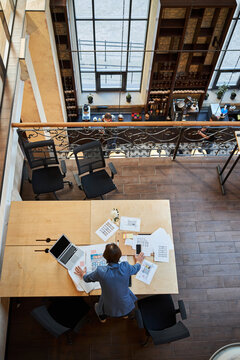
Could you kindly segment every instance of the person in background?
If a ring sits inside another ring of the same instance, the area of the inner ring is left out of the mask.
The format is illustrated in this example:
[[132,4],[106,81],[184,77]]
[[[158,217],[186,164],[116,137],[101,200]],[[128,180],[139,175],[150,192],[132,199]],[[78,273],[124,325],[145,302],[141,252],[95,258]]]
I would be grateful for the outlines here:
[[[200,130],[198,130],[198,134],[202,137],[209,141],[213,142],[215,139],[214,134],[213,134],[211,129],[207,128],[203,128]],[[218,121],[219,119],[216,115],[212,114],[209,120],[210,121]]]
[[225,118],[229,111],[230,106],[231,105],[227,104],[222,108],[221,109],[221,113],[220,118],[223,119]]
[[110,122],[113,121],[113,118],[111,114],[109,113],[105,113],[104,118],[103,116],[102,121],[106,122]]
[[103,256],[107,262],[107,266],[98,266],[96,270],[90,274],[86,274],[86,267],[83,271],[79,265],[75,269],[75,273],[86,282],[94,282],[99,281],[101,286],[102,292],[98,303],[95,304],[95,311],[101,323],[106,322],[106,317],[122,317],[127,318],[129,313],[134,309],[137,298],[129,288],[129,279],[131,275],[135,275],[140,269],[145,255],[142,252],[135,257],[136,265],[131,265],[126,261],[119,263],[119,260],[122,255],[120,248],[114,243],[110,244],[107,244]]

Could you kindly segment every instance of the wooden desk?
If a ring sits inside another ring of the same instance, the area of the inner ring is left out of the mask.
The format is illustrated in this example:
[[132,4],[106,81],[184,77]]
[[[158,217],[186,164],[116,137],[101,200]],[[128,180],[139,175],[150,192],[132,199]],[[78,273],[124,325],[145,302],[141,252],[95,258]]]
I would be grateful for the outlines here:
[[[105,200],[103,201],[89,201],[13,202],[11,207],[1,280],[0,285],[0,297],[45,296],[72,296],[87,295],[83,292],[77,292],[65,268],[58,264],[52,256],[43,251],[51,246],[45,242],[36,243],[36,239],[43,239],[50,237],[56,239],[64,232],[74,244],[102,243],[95,233],[98,227],[102,225],[110,216],[112,208],[118,208],[121,216],[141,217],[141,232],[152,232],[161,226],[172,236],[169,201],[163,200],[117,200],[111,201]],[[132,291],[136,294],[178,293],[177,277],[174,251],[170,249],[170,263],[157,263],[158,267],[150,286],[146,285],[132,277]],[[100,295],[100,290],[94,290],[91,295]],[[133,263],[133,257],[128,257],[128,262]],[[113,243],[115,235],[108,241]],[[152,261],[151,257],[147,259]]]
[[15,202],[12,202],[10,212],[7,235],[6,245],[45,245],[48,243],[44,240],[49,237],[55,241],[57,239],[64,233],[74,244],[79,245],[89,244],[90,232],[90,222],[91,202],[89,201],[34,201],[19,201]]

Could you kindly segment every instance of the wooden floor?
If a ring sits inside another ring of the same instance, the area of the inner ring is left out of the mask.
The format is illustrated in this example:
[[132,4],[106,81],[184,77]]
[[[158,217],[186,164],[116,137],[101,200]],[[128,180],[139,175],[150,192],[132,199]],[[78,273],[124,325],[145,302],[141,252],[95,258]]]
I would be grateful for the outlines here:
[[[118,192],[110,194],[107,199],[170,199],[179,286],[179,293],[173,300],[184,299],[189,319],[183,322],[189,327],[191,338],[160,346],[150,345],[146,348],[141,347],[140,342],[143,338],[144,333],[138,329],[134,320],[110,319],[104,324],[99,323],[92,309],[90,316],[90,322],[74,337],[72,346],[68,344],[64,336],[58,339],[53,338],[32,319],[29,313],[31,309],[47,299],[21,299],[20,305],[13,299],[9,326],[7,360],[39,360],[72,360],[77,359],[146,360],[172,360],[206,360],[221,346],[240,341],[240,163],[226,185],[227,194],[222,197],[218,182],[216,168],[217,163],[207,159],[172,161],[168,159],[121,159],[113,161],[119,173],[115,181],[118,187]],[[72,190],[67,187],[59,195],[59,199],[82,199],[83,195],[75,185]],[[22,194],[25,200],[33,199],[33,195],[29,185],[25,183]],[[74,165],[68,164],[70,180]],[[92,303],[97,300],[93,298],[86,298]],[[53,199],[51,195],[45,198]]]

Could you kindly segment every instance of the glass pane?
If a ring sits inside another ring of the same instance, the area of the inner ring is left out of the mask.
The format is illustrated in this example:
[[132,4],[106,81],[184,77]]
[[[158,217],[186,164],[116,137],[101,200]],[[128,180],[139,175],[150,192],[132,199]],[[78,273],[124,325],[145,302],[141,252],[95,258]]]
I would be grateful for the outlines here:
[[[142,71],[142,67],[143,61],[145,44],[146,30],[147,22],[145,21],[131,21],[130,34],[129,50],[130,50],[129,54],[128,65],[128,70],[131,71],[133,70]],[[133,50],[134,52],[131,51]]]
[[149,4],[149,0],[132,0],[132,9],[131,18],[136,18],[147,19],[148,17]]
[[240,68],[239,55],[240,57],[240,51],[227,51],[230,50],[239,50],[240,48],[240,35],[239,37],[240,31],[240,21],[238,21],[233,34],[226,53],[222,64],[221,69],[227,69]]
[[[93,39],[93,22],[91,21],[77,21],[77,31],[78,47],[79,51],[80,69],[83,70],[95,70],[94,54],[92,51],[94,50]],[[89,51],[91,52],[82,52],[84,51]]]
[[[81,71],[95,71],[95,64],[94,55],[91,51],[91,53],[79,52],[79,59],[80,67]],[[81,52],[80,48],[79,49]]]
[[235,73],[227,72],[222,72],[219,77],[217,84],[217,86],[222,86],[220,85],[226,84],[230,86],[236,86],[239,79],[240,73],[240,72],[233,72]]
[[122,75],[118,74],[119,75],[111,75],[105,74],[107,75],[100,75],[100,88],[104,89],[108,89],[113,88],[113,89],[118,88],[122,88]]
[[[95,25],[96,31],[96,50],[100,50],[103,52],[97,52],[96,56],[97,60],[97,71],[126,71],[126,52],[121,53],[121,51],[127,50],[128,24],[126,20],[122,25],[122,22],[106,21],[96,21]],[[112,50],[116,51],[119,50],[119,52],[112,52]],[[123,33],[123,43],[122,40],[122,31]]]
[[96,91],[95,73],[81,73],[81,79],[82,87],[82,91]]
[[98,19],[125,19],[129,18],[129,7],[130,1],[128,0],[120,0],[116,1],[110,0],[94,0],[94,4],[95,18]]
[[128,72],[127,77],[127,85],[126,90],[128,91],[133,90],[138,91],[140,90],[141,80],[141,72],[138,73]]
[[92,18],[92,0],[74,0],[75,9],[75,13],[76,19],[88,19]]

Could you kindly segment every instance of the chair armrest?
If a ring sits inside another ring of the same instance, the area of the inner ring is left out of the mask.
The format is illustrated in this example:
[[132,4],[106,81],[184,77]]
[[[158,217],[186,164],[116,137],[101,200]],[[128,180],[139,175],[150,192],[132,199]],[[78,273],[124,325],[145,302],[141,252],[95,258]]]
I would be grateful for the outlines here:
[[142,317],[141,313],[139,309],[135,309],[135,317],[139,328],[144,328],[143,320]]
[[113,179],[115,174],[117,174],[117,171],[113,163],[111,161],[108,165],[111,171],[111,178]]
[[61,169],[63,174],[63,178],[64,176],[65,178],[67,171],[65,160],[61,160]]
[[78,174],[74,173],[73,176],[74,174],[74,178],[79,188],[82,189],[82,186],[81,181]]
[[161,330],[158,331],[152,330],[147,329],[147,330],[152,338],[155,345],[167,343],[185,338],[190,336],[190,334],[188,330],[185,326],[180,320],[179,322],[171,327]]
[[22,173],[23,177],[23,180],[27,180],[31,182],[30,177],[29,179],[28,166],[26,160],[24,160],[23,165]]
[[187,316],[185,306],[183,300],[178,300],[179,309],[178,312],[180,312],[182,320],[188,319],[187,318]]

